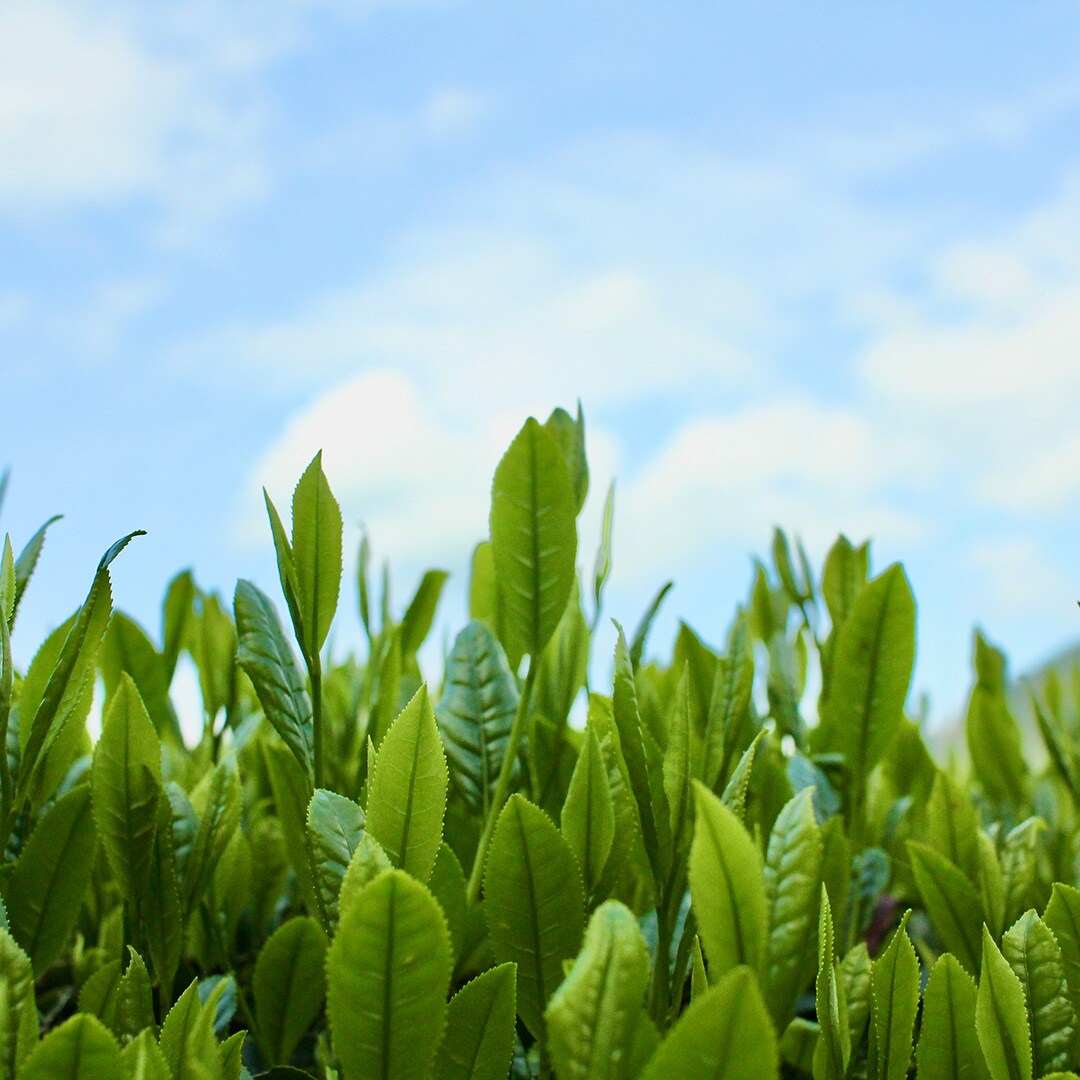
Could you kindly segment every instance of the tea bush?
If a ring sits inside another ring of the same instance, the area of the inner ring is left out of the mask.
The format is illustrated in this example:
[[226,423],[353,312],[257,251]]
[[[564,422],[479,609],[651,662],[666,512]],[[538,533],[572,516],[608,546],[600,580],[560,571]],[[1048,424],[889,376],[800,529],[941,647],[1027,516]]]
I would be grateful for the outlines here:
[[[457,633],[438,677],[425,682],[417,656],[431,629],[446,573],[428,572],[400,621],[372,597],[367,543],[359,558],[359,613],[366,642],[362,655],[331,659],[324,646],[340,602],[342,518],[317,456],[296,485],[289,528],[266,499],[286,618],[253,582],[239,581],[230,607],[183,572],[168,585],[159,640],[111,606],[110,574],[130,535],[106,551],[79,611],[43,643],[25,672],[13,670],[10,634],[48,526],[16,558],[7,540],[0,565],[0,808],[5,853],[0,875],[0,1079],[161,1080],[316,1077],[350,1080],[500,1080],[530,1077],[597,1080],[993,1078],[1062,1077],[1080,1061],[1080,695],[1049,679],[1034,704],[1049,763],[1037,769],[1024,759],[1000,652],[979,637],[966,731],[971,768],[936,762],[905,706],[914,658],[915,601],[899,564],[870,577],[869,547],[838,539],[819,574],[780,531],[719,651],[682,624],[668,659],[652,660],[646,642],[666,585],[631,635],[618,628],[612,684],[589,685],[589,655],[610,565],[611,495],[593,571],[581,577],[576,520],[589,487],[582,418],[557,409],[544,425],[529,418],[494,473],[489,538],[474,550],[469,593],[471,620]],[[197,666],[205,722],[198,745],[186,747],[168,691],[182,652]],[[105,687],[101,736],[92,746],[86,724],[97,677]],[[821,672],[813,725],[804,714],[808,668]],[[587,701],[587,723],[568,722],[575,701]]]

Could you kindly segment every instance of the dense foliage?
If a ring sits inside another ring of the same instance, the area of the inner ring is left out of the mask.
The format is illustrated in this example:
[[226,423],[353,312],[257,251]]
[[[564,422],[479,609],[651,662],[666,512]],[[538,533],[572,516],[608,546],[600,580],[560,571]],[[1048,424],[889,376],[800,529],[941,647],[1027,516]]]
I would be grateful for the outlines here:
[[[366,542],[358,560],[362,656],[336,657],[326,649],[342,579],[342,518],[317,456],[295,487],[289,528],[266,499],[286,617],[256,584],[240,580],[230,606],[182,573],[168,585],[159,640],[111,606],[110,571],[130,536],[105,553],[81,608],[43,643],[25,673],[13,670],[10,631],[45,538],[44,527],[16,559],[8,540],[0,564],[0,774],[4,859],[0,875],[0,1079],[237,1080],[240,1076],[466,1080],[543,1077],[633,1080],[901,1077],[1023,1079],[1064,1075],[1080,1061],[1080,697],[1050,680],[1035,705],[1049,763],[1037,770],[1023,758],[1000,653],[979,637],[966,729],[971,767],[936,763],[905,706],[914,658],[915,601],[899,564],[870,577],[868,548],[838,539],[819,576],[780,532],[718,651],[683,624],[667,661],[651,660],[646,639],[667,585],[629,637],[619,628],[611,684],[588,685],[590,646],[610,565],[611,495],[594,568],[580,578],[577,521],[588,487],[583,421],[557,409],[545,425],[528,419],[494,473],[489,538],[474,550],[469,621],[454,638],[440,676],[424,681],[417,657],[430,632],[446,573],[428,572],[400,620],[371,597]],[[205,724],[198,746],[185,746],[168,690],[183,652],[198,668]],[[85,726],[98,677],[105,690],[101,735],[93,746]],[[820,674],[814,724],[805,716],[808,671]],[[568,722],[575,701],[587,703],[587,723]]]

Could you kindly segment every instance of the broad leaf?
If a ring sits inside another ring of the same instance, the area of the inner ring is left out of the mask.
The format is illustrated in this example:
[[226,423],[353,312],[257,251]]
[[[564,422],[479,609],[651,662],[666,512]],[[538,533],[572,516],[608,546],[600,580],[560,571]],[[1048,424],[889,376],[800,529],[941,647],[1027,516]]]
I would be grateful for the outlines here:
[[322,467],[320,450],[315,456],[301,477],[294,491],[292,503],[292,553],[304,634],[303,649],[309,660],[317,656],[325,641],[337,607],[342,570],[342,519],[340,509],[331,491]]
[[779,1066],[777,1042],[754,976],[747,968],[740,967],[733,970],[688,1006],[650,1060],[640,1080],[776,1080]]
[[766,998],[774,1022],[781,1030],[791,1017],[797,998],[811,978],[814,970],[814,944],[818,920],[818,904],[822,881],[823,842],[813,809],[813,789],[804,789],[784,806],[773,827],[769,842],[764,873],[768,936],[766,946],[765,976]]
[[1077,1033],[1077,1019],[1068,993],[1062,951],[1049,927],[1035,912],[1028,910],[1004,935],[1001,946],[1002,953],[1019,979],[1024,993],[1036,1076],[1065,1068],[1070,1062],[1070,1052]]
[[447,661],[444,689],[435,712],[454,786],[470,809],[487,817],[518,703],[517,687],[502,650],[493,632],[484,623],[474,620],[459,633]]
[[283,633],[275,610],[269,598],[251,582],[240,580],[235,589],[234,606],[238,638],[238,662],[252,681],[267,719],[288,747],[309,777],[313,779],[313,727],[311,702],[302,676]]
[[586,895],[591,897],[600,880],[611,849],[615,830],[614,808],[603,758],[594,727],[588,726],[570,783],[561,816],[561,832],[569,844],[583,873]]
[[92,808],[98,836],[123,897],[131,901],[137,900],[148,886],[153,862],[153,841],[157,823],[158,800],[163,797],[161,785],[161,749],[157,734],[133,680],[124,673],[105,711],[101,735],[95,748],[91,773]]
[[907,841],[912,870],[926,909],[930,916],[936,931],[945,945],[972,975],[978,974],[981,951],[979,920],[972,920],[972,913],[980,910],[979,893],[964,873],[940,852],[916,841]]
[[919,964],[907,930],[908,912],[896,930],[888,947],[873,963],[871,971],[871,1003],[869,1073],[872,1080],[905,1080],[913,1049],[912,1039],[919,1000]]
[[1023,985],[984,926],[981,972],[976,1001],[976,1030],[992,1080],[1032,1080],[1033,1068],[1031,1044]]
[[637,1027],[642,1023],[644,995],[649,976],[649,955],[635,915],[620,902],[611,900],[601,905],[591,916],[582,947],[565,979],[552,995],[545,1014],[551,1055],[558,1076],[580,1076],[595,1080],[625,1080],[631,1062],[627,1053]]
[[513,1054],[516,1012],[515,981],[516,969],[513,963],[504,963],[486,971],[462,987],[450,1001],[447,1012],[447,1036],[441,1044],[434,1071],[434,1080],[505,1080]]
[[327,957],[327,1010],[335,1048],[346,1080],[367,1080],[368,1076],[395,1080],[420,1080],[428,1074],[444,1028],[451,971],[451,946],[446,924],[438,905],[425,886],[396,868],[384,873],[363,889],[344,913]]
[[380,745],[368,791],[367,828],[383,848],[392,863],[422,881],[428,880],[441,844],[448,782],[448,770],[426,686],[422,686],[394,722]]
[[299,917],[284,922],[268,940],[260,952],[255,967],[252,983],[259,1042],[268,1061],[275,1064],[286,1064],[298,1042],[321,1012],[326,992],[324,969],[328,945],[326,936],[316,921],[308,917]]
[[916,1056],[919,1074],[946,1080],[984,1080],[988,1075],[982,1051],[975,1031],[977,990],[973,979],[951,954],[946,953],[934,964],[924,994],[921,1026]]
[[865,784],[870,771],[881,759],[899,728],[913,667],[915,640],[915,605],[906,576],[900,565],[894,565],[864,587],[858,594],[836,637],[829,691],[821,722],[815,733],[815,750],[843,754],[857,791]]
[[80,1014],[72,1017],[48,1034],[26,1060],[20,1074],[20,1080],[117,1080],[122,1074],[120,1049],[113,1037],[95,1016]]
[[309,805],[306,823],[306,833],[308,856],[318,912],[324,929],[332,935],[338,920],[338,897],[346,871],[363,834],[365,820],[363,811],[356,802],[330,791],[318,789],[313,795]]
[[74,928],[93,866],[97,843],[88,785],[81,785],[59,800],[39,822],[3,886],[12,935],[31,958],[35,975],[39,978],[62,952]]
[[517,963],[518,1012],[530,1031],[538,1038],[544,1033],[543,1014],[549,999],[563,978],[563,961],[578,954],[584,927],[584,897],[580,871],[569,847],[547,815],[519,795],[512,796],[502,810],[490,845],[484,880],[485,909],[495,961]]
[[490,528],[496,578],[506,615],[507,651],[539,657],[563,614],[575,580],[576,536],[576,500],[564,454],[555,438],[534,419],[530,417],[497,466],[493,483]]
[[699,782],[695,782],[696,820],[689,862],[689,884],[700,935],[708,965],[710,979],[714,982],[735,966],[744,964],[759,972],[762,966],[766,932],[766,902],[761,853],[736,816],[711,792]]

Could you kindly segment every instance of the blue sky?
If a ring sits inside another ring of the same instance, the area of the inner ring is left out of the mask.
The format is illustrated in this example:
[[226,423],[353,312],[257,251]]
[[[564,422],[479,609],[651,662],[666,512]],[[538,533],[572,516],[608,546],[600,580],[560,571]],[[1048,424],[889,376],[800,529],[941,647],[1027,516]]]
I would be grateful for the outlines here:
[[[917,691],[929,691],[934,716],[952,715],[967,691],[972,626],[980,624],[1022,670],[1077,637],[1080,434],[1080,14],[1074,4],[613,4],[440,2],[134,3],[8,0],[0,11],[0,355],[5,401],[0,454],[14,472],[1,523],[18,547],[47,515],[61,511],[15,633],[20,660],[80,601],[101,550],[132,527],[150,531],[114,568],[116,602],[156,632],[161,591],[173,571],[193,564],[200,584],[230,593],[238,575],[275,584],[260,485],[284,502],[301,468],[321,445],[355,545],[361,520],[394,567],[395,599],[403,605],[423,568],[437,562],[455,575],[444,609],[449,627],[461,625],[467,553],[485,531],[490,474],[524,415],[583,400],[590,432],[595,495],[583,518],[582,563],[590,568],[607,476],[619,476],[609,613],[631,625],[666,576],[677,580],[655,642],[661,647],[679,615],[717,642],[750,581],[750,553],[766,551],[774,521],[800,533],[817,559],[838,531],[874,539],[875,566],[903,559],[919,602]],[[358,633],[350,578],[337,633],[347,643]]]

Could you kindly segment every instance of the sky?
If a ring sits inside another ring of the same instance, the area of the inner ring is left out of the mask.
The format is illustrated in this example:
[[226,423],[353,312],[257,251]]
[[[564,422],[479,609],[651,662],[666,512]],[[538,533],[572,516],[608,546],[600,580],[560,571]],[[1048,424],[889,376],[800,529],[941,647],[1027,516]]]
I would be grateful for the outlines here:
[[[579,3],[294,0],[150,3],[5,0],[0,13],[0,460],[13,471],[0,522],[17,550],[45,518],[60,512],[21,610],[13,644],[19,662],[80,603],[102,550],[135,527],[149,531],[113,565],[115,603],[158,636],[162,591],[174,572],[191,565],[201,586],[229,595],[241,576],[278,595],[261,487],[286,507],[294,481],[318,448],[344,513],[349,568],[364,523],[377,559],[390,558],[398,613],[428,565],[451,571],[440,627],[451,634],[463,625],[469,551],[486,533],[491,473],[523,418],[583,402],[593,477],[581,526],[580,565],[590,573],[607,481],[617,476],[613,566],[605,613],[633,626],[660,583],[675,579],[652,644],[666,653],[679,618],[719,645],[776,523],[801,536],[817,562],[838,533],[871,540],[875,570],[902,559],[918,600],[918,657],[912,692],[927,694],[934,723],[956,715],[968,692],[973,627],[981,626],[1021,674],[1080,636],[1080,10],[1073,3]],[[347,569],[336,633],[343,646],[359,639],[352,569]],[[610,630],[602,631],[593,677],[609,679]]]

